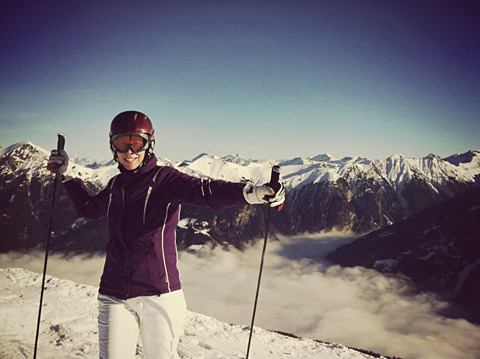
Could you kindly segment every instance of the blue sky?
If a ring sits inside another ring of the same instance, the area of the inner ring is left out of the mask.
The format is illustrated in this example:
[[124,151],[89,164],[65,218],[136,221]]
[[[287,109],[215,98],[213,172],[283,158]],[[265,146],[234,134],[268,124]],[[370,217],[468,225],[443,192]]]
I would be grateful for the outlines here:
[[336,157],[359,156],[381,159],[398,152],[414,158],[434,153],[443,156],[480,148],[480,4],[476,1],[356,1],[352,0],[324,1],[199,0],[145,1],[41,1],[3,0],[0,4],[0,145],[4,147],[27,139],[46,149],[54,148],[58,131],[66,135],[66,150],[72,155],[110,158],[108,135],[110,121],[118,112],[135,109],[146,113],[154,123],[157,140],[156,155],[173,159],[190,159],[203,152],[219,155],[236,154],[255,159],[282,159],[328,153]]

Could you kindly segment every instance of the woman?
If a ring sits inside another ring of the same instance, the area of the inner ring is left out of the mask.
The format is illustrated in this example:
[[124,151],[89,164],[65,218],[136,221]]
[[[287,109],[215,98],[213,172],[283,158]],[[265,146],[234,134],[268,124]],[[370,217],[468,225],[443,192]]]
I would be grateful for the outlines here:
[[155,138],[152,123],[145,114],[135,111],[119,113],[113,120],[110,129],[110,146],[121,173],[112,178],[105,189],[94,196],[90,195],[81,179],[73,177],[72,167],[68,165],[68,157],[64,150],[53,150],[49,159],[48,170],[60,174],[67,192],[80,216],[91,219],[107,217],[109,238],[106,249],[106,261],[99,289],[99,334],[100,358],[134,358],[138,334],[140,333],[146,358],[179,358],[176,350],[186,313],[185,299],[181,287],[177,265],[176,230],[180,214],[181,203],[214,208],[267,203],[274,207],[284,202],[284,186],[276,193],[269,185],[256,186],[217,180],[204,180],[184,174],[169,166],[157,166],[157,159],[153,153]]

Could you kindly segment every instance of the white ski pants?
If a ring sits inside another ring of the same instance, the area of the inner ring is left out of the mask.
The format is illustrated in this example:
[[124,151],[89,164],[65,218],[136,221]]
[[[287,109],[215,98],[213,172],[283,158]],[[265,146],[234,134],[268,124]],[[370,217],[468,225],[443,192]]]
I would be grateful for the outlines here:
[[100,294],[98,295],[99,311],[98,323],[99,331],[99,339],[100,359],[135,359],[137,339],[140,332],[144,351],[145,359],[178,359],[177,348],[184,321],[186,316],[186,304],[182,289],[173,292],[156,296],[149,296],[139,297],[123,300]]

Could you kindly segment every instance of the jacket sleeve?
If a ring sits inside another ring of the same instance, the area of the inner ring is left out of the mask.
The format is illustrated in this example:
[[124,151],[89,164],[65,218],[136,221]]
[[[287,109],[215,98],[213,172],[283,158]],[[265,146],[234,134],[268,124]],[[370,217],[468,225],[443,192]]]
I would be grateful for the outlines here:
[[106,214],[108,203],[108,186],[97,195],[91,196],[83,181],[77,177],[64,183],[67,194],[72,201],[75,207],[77,212],[81,217],[89,219],[98,219],[106,216]]
[[202,207],[219,208],[247,205],[246,201],[243,194],[244,183],[229,182],[221,180],[202,179],[185,174],[171,167],[165,167],[164,173],[160,176],[159,180],[163,189],[175,202],[189,204]]

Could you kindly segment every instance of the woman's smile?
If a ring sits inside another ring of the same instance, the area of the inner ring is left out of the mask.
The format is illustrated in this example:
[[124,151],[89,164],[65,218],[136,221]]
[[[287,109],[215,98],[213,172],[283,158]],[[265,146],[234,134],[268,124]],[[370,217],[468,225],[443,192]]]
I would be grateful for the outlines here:
[[130,150],[129,150],[125,153],[118,153],[117,151],[117,156],[121,165],[127,170],[134,170],[138,168],[142,163],[145,155],[145,151],[135,153]]

